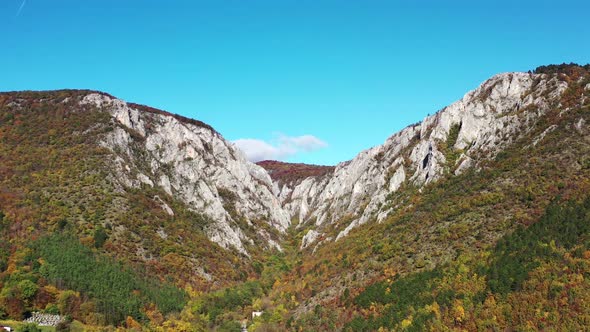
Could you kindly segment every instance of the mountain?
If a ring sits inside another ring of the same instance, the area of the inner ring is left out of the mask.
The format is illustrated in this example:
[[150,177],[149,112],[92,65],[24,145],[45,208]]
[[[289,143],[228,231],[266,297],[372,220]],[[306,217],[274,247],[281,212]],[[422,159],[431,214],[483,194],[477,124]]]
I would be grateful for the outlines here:
[[[495,76],[467,94],[459,101],[426,118],[420,123],[408,127],[388,138],[384,144],[362,152],[351,161],[339,164],[330,177],[310,177],[294,183],[279,183],[280,191],[279,198],[291,215],[298,218],[301,226],[310,224],[311,229],[303,240],[302,247],[308,246],[321,236],[327,241],[339,239],[349,233],[351,229],[372,220],[383,221],[396,207],[388,203],[388,196],[407,186],[421,187],[438,180],[448,174],[458,175],[473,167],[477,168],[484,161],[494,157],[505,148],[531,131],[537,121],[554,107],[554,103],[568,87],[567,82],[544,74],[520,73],[508,73]],[[556,128],[548,127],[534,142],[540,141],[544,136]]]
[[[126,103],[107,94],[81,90],[0,93],[0,218],[3,222],[0,264],[4,273],[5,291],[16,291],[23,278],[34,282],[42,289],[44,298],[40,303],[18,296],[5,301],[5,311],[9,317],[20,318],[32,307],[44,309],[47,302],[57,301],[61,294],[51,289],[51,296],[44,290],[59,279],[62,286],[84,292],[85,297],[102,287],[97,279],[95,284],[79,284],[80,278],[91,280],[96,277],[88,274],[94,260],[105,261],[105,269],[119,278],[124,274],[134,289],[147,276],[156,276],[150,283],[172,282],[179,286],[202,290],[216,288],[257,274],[251,263],[265,251],[280,248],[279,242],[291,222],[273,193],[271,179],[262,168],[246,161],[242,153],[209,126],[204,123],[132,103]],[[125,307],[131,304],[112,303],[113,299],[99,298],[91,302],[102,316],[99,320],[105,323],[118,323],[132,311],[137,313],[141,303],[154,303],[155,298],[133,297],[133,310],[123,308],[113,315],[108,307]],[[83,264],[51,276],[38,273],[63,260],[78,260]],[[133,271],[119,270],[110,260],[130,266]],[[56,242],[62,242],[69,250],[54,252]],[[77,254],[85,245],[94,249],[81,257]],[[31,251],[31,257],[24,259],[18,255]],[[33,257],[46,263],[36,267]],[[12,281],[20,272],[25,274]],[[63,253],[73,257],[60,257]]]
[[[172,218],[176,214],[167,201],[174,199],[183,203],[186,207],[203,215],[208,221],[204,231],[210,239],[226,249],[232,248],[246,254],[245,244],[251,243],[259,237],[264,245],[277,246],[271,237],[284,232],[289,224],[288,216],[282,212],[272,192],[272,183],[265,170],[245,160],[243,155],[209,126],[203,123],[136,104],[129,104],[106,94],[87,91],[56,91],[58,92],[2,94],[4,105],[3,114],[8,120],[6,124],[16,124],[5,132],[5,147],[16,149],[24,137],[18,137],[19,125],[24,131],[36,125],[30,117],[47,117],[54,121],[45,133],[40,127],[34,134],[47,141],[34,141],[35,145],[57,144],[68,148],[76,144],[100,151],[101,159],[100,171],[105,172],[103,180],[114,193],[137,190],[145,187],[152,188],[159,194],[148,198]],[[264,231],[261,227],[249,237],[246,233],[254,224],[264,222],[269,231]],[[95,121],[86,128],[75,128],[91,116]],[[84,136],[89,140],[69,144],[73,140]],[[129,206],[129,202],[121,201],[116,208]],[[9,161],[5,160],[3,164],[8,168]],[[104,211],[100,214],[108,214],[113,211]]]
[[590,271],[586,262],[589,250],[590,132],[587,124],[590,116],[590,66],[558,65],[541,67],[531,73],[510,73],[495,76],[457,102],[392,136],[382,145],[363,152],[351,161],[338,165],[330,178],[306,178],[294,186],[284,185],[280,193],[292,192],[282,203],[292,214],[300,216],[297,235],[303,250],[291,270],[271,293],[278,300],[282,294],[294,294],[294,300],[286,302],[293,314],[291,324],[293,330],[444,330],[451,329],[480,330],[509,328],[541,330],[552,329],[582,330],[589,313],[580,303],[589,296],[587,280],[579,277]]
[[101,92],[82,90],[0,93],[0,279],[0,318],[20,319],[34,310],[66,314],[90,327],[109,325],[175,331],[240,329],[239,322],[256,309],[265,313],[249,325],[249,330],[388,330],[503,329],[510,327],[537,329],[581,329],[588,314],[583,302],[588,296],[589,251],[590,133],[589,126],[590,66],[569,65],[540,66],[534,72],[497,74],[453,104],[389,137],[386,142],[334,167],[264,161],[255,165],[206,123],[126,101]]
[[[253,242],[257,236],[262,240],[259,245],[279,246],[270,234],[284,233],[289,225],[289,218],[281,209],[272,192],[272,183],[267,173],[259,167],[246,161],[243,154],[210,127],[202,123],[134,104],[128,104],[120,100],[98,93],[92,93],[83,97],[79,103],[104,110],[110,114],[113,130],[101,138],[100,145],[111,151],[113,163],[109,165],[113,171],[112,182],[118,184],[118,189],[139,188],[143,185],[160,188],[169,196],[177,198],[190,208],[207,216],[212,222],[205,230],[210,239],[225,248],[234,248],[246,254],[245,244]],[[175,213],[162,202],[163,208],[170,214]],[[266,223],[267,230],[254,224]],[[253,228],[254,235],[245,233]]]

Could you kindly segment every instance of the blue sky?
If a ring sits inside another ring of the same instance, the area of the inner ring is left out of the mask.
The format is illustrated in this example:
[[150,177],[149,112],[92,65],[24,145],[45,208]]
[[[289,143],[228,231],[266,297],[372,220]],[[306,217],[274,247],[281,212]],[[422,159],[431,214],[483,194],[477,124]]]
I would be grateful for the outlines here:
[[350,159],[362,150],[381,143],[393,133],[456,100],[494,74],[509,71],[526,71],[542,64],[569,62],[590,63],[590,27],[588,23],[589,3],[581,0],[542,1],[486,1],[270,0],[157,1],[153,0],[0,0],[0,34],[1,91],[85,88],[105,91],[123,99],[160,108],[204,121],[212,125],[229,140],[242,142],[253,156],[272,156],[290,161],[324,164],[332,164]]

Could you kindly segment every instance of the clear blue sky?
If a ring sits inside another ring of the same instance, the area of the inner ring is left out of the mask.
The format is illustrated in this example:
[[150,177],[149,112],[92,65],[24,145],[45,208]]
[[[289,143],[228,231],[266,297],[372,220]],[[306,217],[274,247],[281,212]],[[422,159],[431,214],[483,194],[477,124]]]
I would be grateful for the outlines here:
[[160,108],[204,121],[212,125],[229,140],[248,139],[262,140],[278,149],[288,148],[281,156],[290,161],[331,164],[350,159],[362,150],[381,143],[391,134],[458,99],[489,77],[500,72],[529,70],[544,64],[568,62],[590,63],[589,1],[516,1],[501,1],[253,0],[174,1],[168,0],[0,0],[0,91],[72,88],[85,88],[105,91],[123,99]]

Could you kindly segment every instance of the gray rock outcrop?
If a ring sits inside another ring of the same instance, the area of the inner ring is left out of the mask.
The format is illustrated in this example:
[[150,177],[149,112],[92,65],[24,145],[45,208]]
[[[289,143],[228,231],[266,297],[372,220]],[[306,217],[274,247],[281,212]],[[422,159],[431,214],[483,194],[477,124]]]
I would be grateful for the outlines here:
[[63,317],[59,315],[48,314],[36,312],[34,312],[30,315],[32,316],[28,318],[23,322],[28,323],[32,323],[36,324],[40,326],[50,326],[55,327],[60,323],[64,321]]
[[[116,174],[114,181],[118,183],[122,189],[128,187],[137,188],[143,185],[160,187],[167,193],[186,203],[190,208],[209,217],[213,221],[206,231],[210,239],[226,248],[232,247],[243,253],[247,253],[244,244],[251,241],[237,224],[237,218],[245,218],[250,225],[255,221],[266,222],[280,233],[285,232],[290,223],[290,218],[287,212],[281,208],[280,203],[273,193],[273,183],[264,169],[246,160],[243,154],[211,128],[195,121],[184,121],[170,114],[141,110],[136,106],[112,97],[97,93],[88,94],[82,101],[83,104],[90,104],[108,111],[112,117],[114,129],[106,135],[100,144],[113,152],[112,166]],[[262,237],[267,239],[269,246],[279,247],[278,243],[270,238],[270,234],[259,226],[258,231]],[[157,199],[168,214],[173,215],[174,211],[158,197]]]
[[[100,144],[113,152],[112,165],[116,175],[114,181],[122,187],[156,186],[187,204],[193,210],[207,215],[213,221],[206,231],[210,239],[226,248],[234,248],[246,254],[245,244],[253,242],[239,226],[237,219],[244,219],[251,226],[262,221],[280,234],[285,232],[293,219],[299,220],[298,226],[310,229],[301,242],[301,249],[321,242],[337,240],[345,236],[354,228],[373,220],[379,222],[385,219],[396,207],[388,204],[388,197],[405,186],[420,187],[446,176],[458,175],[471,168],[477,168],[480,161],[494,156],[504,148],[529,131],[540,117],[550,109],[567,87],[567,83],[549,75],[524,73],[507,73],[494,76],[453,104],[389,137],[382,145],[363,151],[350,161],[338,164],[333,173],[304,179],[289,183],[273,182],[264,169],[247,161],[241,152],[210,127],[194,120],[184,119],[159,111],[147,111],[118,99],[98,93],[88,94],[81,102],[108,110],[115,128],[105,136]],[[280,248],[278,243],[265,228],[258,225],[254,228],[260,237],[265,239],[267,246]],[[174,215],[174,211],[160,198],[156,199],[167,214]],[[326,229],[338,229],[337,233],[327,234]]]
[[[425,118],[421,123],[409,126],[387,139],[384,144],[362,152],[351,161],[339,164],[331,177],[307,178],[296,184],[284,184],[280,187],[278,196],[290,215],[299,219],[301,227],[312,227],[301,243],[302,248],[312,245],[321,235],[325,226],[344,221],[344,226],[335,238],[337,240],[348,234],[350,230],[371,220],[382,221],[394,208],[385,204],[388,195],[406,185],[422,186],[450,173],[457,175],[472,167],[477,167],[478,160],[495,156],[500,150],[528,131],[539,117],[549,110],[552,102],[558,99],[567,87],[566,83],[544,74],[516,73],[507,73],[494,76],[476,89],[467,93],[463,98],[433,115]],[[449,151],[459,154],[457,159],[450,158]],[[454,129],[453,137],[449,136]]]

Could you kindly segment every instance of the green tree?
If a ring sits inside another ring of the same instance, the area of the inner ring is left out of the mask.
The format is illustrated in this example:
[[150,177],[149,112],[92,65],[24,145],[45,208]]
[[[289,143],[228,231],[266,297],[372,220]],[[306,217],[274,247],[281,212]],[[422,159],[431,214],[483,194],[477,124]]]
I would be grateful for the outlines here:
[[80,298],[76,292],[70,290],[66,290],[59,295],[58,302],[58,307],[61,314],[66,315],[70,315],[74,316],[77,312],[79,308],[80,304]]
[[18,287],[20,291],[23,298],[23,299],[28,300],[35,296],[38,290],[38,285],[31,281],[27,279],[26,279],[24,280],[23,280],[18,283]]
[[104,228],[100,227],[96,229],[96,230],[94,233],[94,244],[96,248],[101,248],[104,244],[108,238],[108,236],[105,231]]
[[24,324],[20,326],[15,329],[16,332],[41,332],[41,330],[36,324],[32,323],[27,323],[29,324]]

